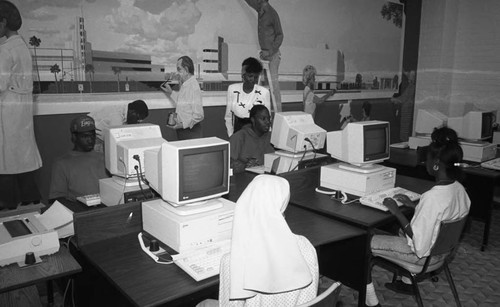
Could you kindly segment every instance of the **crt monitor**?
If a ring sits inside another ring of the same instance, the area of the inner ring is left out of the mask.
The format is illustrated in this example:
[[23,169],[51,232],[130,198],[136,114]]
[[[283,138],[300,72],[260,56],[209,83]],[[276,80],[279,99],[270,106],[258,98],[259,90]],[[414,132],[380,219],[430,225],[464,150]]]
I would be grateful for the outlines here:
[[107,127],[103,129],[104,141],[105,166],[112,175],[125,178],[137,177],[137,173],[143,175],[146,170],[144,163],[144,151],[150,149],[159,148],[162,143],[167,142],[162,138],[160,126],[152,124],[136,124],[132,125],[128,125]]
[[415,128],[415,133],[418,135],[430,135],[435,129],[443,127],[447,125],[448,120],[447,116],[440,112],[436,110],[432,109],[419,109],[417,114]]
[[448,120],[448,127],[451,128],[457,132],[459,138],[467,140],[485,140],[491,138],[493,135],[493,126],[496,120],[496,111],[470,111],[462,117],[450,117]]
[[273,122],[271,137],[271,142],[276,148],[293,153],[300,153],[306,151],[323,148],[326,137],[326,131],[314,123],[312,115],[304,112],[296,111],[291,112],[280,112],[275,114]]
[[199,202],[224,195],[229,192],[229,142],[215,137],[203,138],[163,143],[159,149],[146,151],[145,155],[146,171],[145,175],[151,187],[161,195],[162,199],[176,206]]
[[327,132],[327,151],[332,157],[357,167],[352,168],[361,172],[375,171],[378,168],[372,164],[389,159],[390,127],[388,122],[382,121],[365,121],[361,122],[353,122],[348,124],[343,130]]

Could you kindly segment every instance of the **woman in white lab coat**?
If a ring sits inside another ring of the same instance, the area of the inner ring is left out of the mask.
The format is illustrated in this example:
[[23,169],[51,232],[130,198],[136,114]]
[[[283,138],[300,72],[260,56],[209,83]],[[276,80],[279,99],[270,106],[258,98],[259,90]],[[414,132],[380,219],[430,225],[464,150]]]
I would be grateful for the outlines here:
[[4,40],[0,45],[0,208],[14,208],[22,201],[27,202],[39,200],[40,196],[34,180],[33,172],[42,166],[42,161],[36,144],[33,125],[33,102],[32,91],[33,87],[32,68],[32,60],[27,44],[17,32],[21,26],[22,20],[19,11],[12,3],[2,0],[0,4],[0,37]]

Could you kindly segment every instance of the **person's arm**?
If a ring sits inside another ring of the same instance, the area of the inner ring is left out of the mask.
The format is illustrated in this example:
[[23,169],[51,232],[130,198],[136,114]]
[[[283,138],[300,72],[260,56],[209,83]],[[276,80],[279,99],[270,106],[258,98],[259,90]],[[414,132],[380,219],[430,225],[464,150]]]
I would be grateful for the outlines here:
[[241,135],[238,131],[237,133],[232,135],[229,140],[230,146],[230,158],[231,168],[233,169],[233,173],[240,173],[244,171],[246,166],[246,161],[241,160],[240,157],[242,149],[242,145],[244,141],[241,136]]
[[394,199],[401,202],[403,205],[414,209],[416,206],[416,204],[412,201],[411,200],[407,195],[403,194],[397,194],[393,196]]
[[12,58],[8,52],[2,51],[4,52],[0,52],[0,93],[1,93],[5,92],[8,88],[10,80],[11,69],[13,65],[13,61]]
[[259,12],[258,0],[245,0],[246,3],[251,7],[258,12]]
[[385,198],[383,201],[383,205],[387,207],[391,213],[392,214],[396,217],[400,224],[404,232],[408,237],[413,238],[413,233],[410,222],[408,220],[401,211],[398,206],[395,200],[391,198]]
[[53,164],[50,184],[49,193],[49,199],[54,199],[65,198],[68,196],[68,192],[67,177],[63,166],[57,161]]
[[314,95],[313,99],[313,103],[317,104],[321,104],[325,102],[329,97],[333,96],[336,92],[336,90],[335,89],[328,92],[323,96],[321,97],[316,96],[318,95]]
[[198,88],[193,90],[193,106],[192,121],[192,125],[190,125],[190,129],[191,128],[196,124],[201,122],[204,118],[204,114],[202,98],[201,89],[200,91],[199,86],[197,82],[196,85]]
[[273,22],[275,34],[275,38],[272,44],[273,51],[272,49],[271,54],[271,55],[277,52],[279,49],[283,41],[284,36],[283,33],[279,16],[275,10],[273,10],[274,14],[273,18],[274,18]]
[[227,92],[226,99],[226,110],[224,118],[228,136],[230,138],[234,131],[233,121],[232,104],[232,94],[230,90],[230,88],[229,87]]

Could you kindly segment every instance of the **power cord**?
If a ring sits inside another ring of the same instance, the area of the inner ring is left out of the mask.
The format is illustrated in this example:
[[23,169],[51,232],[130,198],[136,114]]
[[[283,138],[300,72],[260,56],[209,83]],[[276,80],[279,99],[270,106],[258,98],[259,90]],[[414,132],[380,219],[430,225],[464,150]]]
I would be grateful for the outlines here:
[[316,158],[316,149],[312,141],[311,141],[307,136],[304,140],[310,143],[313,149],[313,151],[314,155],[312,160],[314,161],[312,161],[313,163]]
[[[149,187],[150,187],[149,183],[146,178],[144,178],[142,169],[142,165],[140,159],[138,155],[134,155],[133,158],[134,159],[139,162],[138,163],[139,168],[140,172],[137,174],[138,176],[140,188],[146,200],[147,199],[149,198],[145,195],[144,194],[146,193],[142,190],[141,181],[142,181]],[[154,194],[150,188],[151,195],[151,199],[155,198],[154,197]],[[136,171],[137,173],[137,168]]]
[[148,198],[146,195],[141,183],[141,178],[139,174],[139,168],[136,164],[136,166],[134,166],[135,171],[136,169],[137,177],[140,189],[145,199],[149,199]]
[[[306,153],[307,146],[305,144],[304,146],[304,151],[301,158],[295,166],[290,170],[289,168],[289,172],[292,171],[294,171],[297,167],[298,169],[298,167],[300,163],[301,162],[303,161]],[[290,165],[291,167],[291,164]]]

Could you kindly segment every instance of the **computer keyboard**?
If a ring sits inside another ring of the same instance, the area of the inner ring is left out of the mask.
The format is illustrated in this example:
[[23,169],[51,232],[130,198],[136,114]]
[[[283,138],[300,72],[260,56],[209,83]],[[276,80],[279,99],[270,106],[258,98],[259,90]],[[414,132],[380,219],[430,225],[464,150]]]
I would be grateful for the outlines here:
[[481,167],[490,169],[495,170],[500,170],[500,158],[497,158],[481,163]]
[[225,240],[225,241],[214,243],[209,246],[194,250],[186,254],[174,256],[174,263],[177,265],[197,281],[200,281],[219,274],[220,268],[220,261],[223,255],[230,252],[230,240]]
[[80,196],[76,198],[79,201],[88,206],[93,206],[101,204],[101,201],[100,194],[90,194],[88,195]]
[[265,166],[266,165],[261,165],[257,166],[249,167],[245,168],[245,170],[253,173],[260,174],[268,173],[272,170],[270,168]]
[[[368,195],[364,196],[359,199],[360,203],[366,206],[372,207],[384,211],[388,211],[388,208],[382,204],[383,200],[388,197],[392,198],[395,194],[402,194],[406,195],[413,201],[420,199],[420,194],[416,193],[400,187],[395,187],[387,190],[381,191]],[[403,205],[400,201],[396,201],[399,207]]]

